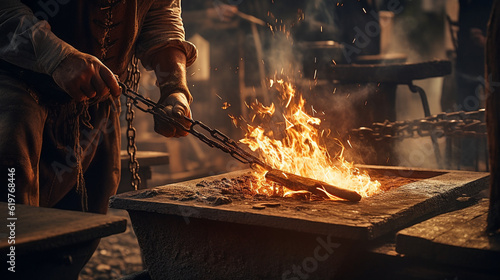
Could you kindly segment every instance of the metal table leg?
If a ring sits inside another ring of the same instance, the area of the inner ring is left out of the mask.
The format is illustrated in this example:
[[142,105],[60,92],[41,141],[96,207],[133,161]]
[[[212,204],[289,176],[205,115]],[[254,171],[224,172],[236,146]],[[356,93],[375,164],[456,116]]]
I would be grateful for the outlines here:
[[[424,115],[427,117],[431,115],[427,97],[425,92],[421,87],[417,86],[412,83],[408,84],[409,89],[414,93],[418,93],[421,99],[422,104],[424,112]],[[439,168],[443,168],[442,163],[441,155],[436,135],[432,134],[431,135],[431,139],[437,163]]]

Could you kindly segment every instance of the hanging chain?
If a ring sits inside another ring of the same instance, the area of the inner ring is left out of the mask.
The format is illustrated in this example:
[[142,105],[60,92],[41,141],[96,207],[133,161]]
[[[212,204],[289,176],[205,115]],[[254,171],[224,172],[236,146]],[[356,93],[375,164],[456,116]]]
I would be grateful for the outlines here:
[[392,122],[386,121],[383,123],[374,123],[369,127],[362,127],[351,130],[352,134],[360,139],[379,141],[384,140],[400,140],[408,138],[431,136],[441,137],[445,136],[470,137],[485,137],[487,134],[486,130],[485,113],[484,109],[468,112],[462,111],[447,113],[442,113],[424,118],[410,121],[396,121]]
[[[127,152],[129,156],[129,170],[131,174],[131,183],[132,187],[136,190],[140,187],[141,181],[139,174],[139,165],[138,161],[136,157],[137,150],[136,141],[136,130],[133,126],[133,122],[135,115],[133,108],[134,100],[127,95],[126,102],[127,111],[126,112],[127,129],[126,133],[127,139]],[[134,55],[128,69],[127,88],[132,88],[137,92],[140,77],[140,73],[138,67],[138,60]],[[122,88],[126,86],[121,82]]]
[[[126,133],[128,142],[127,145],[127,152],[130,158],[129,165],[129,169],[131,173],[131,185],[136,191],[140,186],[141,180],[139,174],[139,164],[136,158],[137,147],[136,144],[136,131],[133,126],[133,122],[135,115],[132,105],[132,101],[127,97],[126,104],[127,109],[126,112],[126,120],[128,125]],[[100,56],[101,60],[105,60],[112,45],[110,34],[114,27],[120,23],[114,23],[113,16],[113,8],[124,1],[122,0],[108,0],[101,6],[101,10],[106,14],[104,20],[100,21],[94,21],[95,24],[103,29],[103,35],[99,42],[101,46],[101,52]],[[134,55],[128,66],[127,71],[128,75],[126,80],[127,86],[137,91],[140,77],[140,74],[138,66],[138,60]]]
[[[211,128],[199,121],[183,116],[186,121],[189,122],[189,127],[187,127],[175,119],[169,116],[151,100],[130,89],[121,82],[122,94],[126,96],[132,101],[135,107],[142,111],[156,116],[164,121],[170,123],[187,132],[188,132],[209,146],[223,151],[229,154],[234,158],[243,163],[253,165],[259,165],[268,170],[271,170],[272,168],[253,155],[239,147],[236,142],[218,130]],[[210,136],[205,135],[205,134],[195,129],[198,127]]]

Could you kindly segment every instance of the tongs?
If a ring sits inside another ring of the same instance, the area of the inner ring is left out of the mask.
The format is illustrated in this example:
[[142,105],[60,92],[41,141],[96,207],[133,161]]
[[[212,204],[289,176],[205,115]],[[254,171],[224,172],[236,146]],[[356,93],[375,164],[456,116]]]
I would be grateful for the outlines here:
[[[243,163],[248,164],[253,168],[258,165],[267,170],[266,179],[279,183],[290,189],[298,191],[301,190],[306,190],[317,195],[327,198],[329,197],[325,191],[334,196],[351,201],[358,201],[362,198],[358,193],[331,185],[323,182],[289,173],[279,170],[273,168],[255,156],[241,148],[235,141],[218,130],[209,127],[203,123],[183,115],[182,118],[188,122],[191,126],[187,127],[176,119],[168,115],[153,101],[132,90],[122,82],[118,82],[122,90],[122,94],[129,98],[128,102],[131,102],[137,109],[155,116],[162,120],[172,124],[181,129],[191,134],[212,148],[216,148],[230,155],[237,160]],[[198,127],[206,132],[209,136],[197,130]]]

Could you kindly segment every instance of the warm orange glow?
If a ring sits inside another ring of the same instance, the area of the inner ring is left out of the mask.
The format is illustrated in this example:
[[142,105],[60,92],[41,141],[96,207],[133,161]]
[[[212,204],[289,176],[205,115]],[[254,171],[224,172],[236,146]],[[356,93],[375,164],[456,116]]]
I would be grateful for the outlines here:
[[222,106],[223,111],[224,110],[228,109],[228,108],[232,105],[227,102],[224,102]]
[[[305,101],[292,85],[282,80],[270,80],[270,86],[278,89],[283,108],[274,105],[266,106],[256,100],[248,106],[254,112],[253,116],[249,116],[253,123],[245,123],[246,134],[245,138],[240,140],[261,157],[265,163],[279,170],[322,181],[332,185],[358,192],[363,198],[380,192],[380,182],[372,181],[368,175],[355,168],[353,164],[346,161],[343,157],[344,146],[336,139],[329,141],[338,141],[343,151],[334,157],[330,156],[326,148],[321,143],[321,137],[324,131],[319,130],[320,119],[308,115],[305,110]],[[265,170],[257,173],[258,181],[257,186],[251,186],[257,193],[269,195],[276,195],[277,191],[275,186],[264,180]],[[284,190],[281,195],[289,194],[289,190]],[[237,120],[232,118],[236,125]],[[336,198],[331,196],[332,200]]]

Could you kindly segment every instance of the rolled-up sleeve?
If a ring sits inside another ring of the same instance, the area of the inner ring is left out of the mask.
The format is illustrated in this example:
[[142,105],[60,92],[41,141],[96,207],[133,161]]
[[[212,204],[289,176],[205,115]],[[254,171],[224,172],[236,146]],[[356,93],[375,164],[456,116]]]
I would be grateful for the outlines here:
[[51,75],[60,62],[70,54],[76,51],[75,49],[52,33],[51,28],[48,22],[43,20],[39,20],[35,17],[30,9],[19,1],[11,0],[2,0],[0,3],[0,35],[0,59],[4,60],[20,67],[34,71]]
[[137,55],[147,69],[152,69],[154,66],[150,64],[154,60],[153,55],[157,52],[163,49],[172,47],[183,51],[186,55],[186,63],[188,67],[196,60],[197,54],[196,48],[192,43],[185,40],[185,34],[181,14],[181,7],[180,0],[157,0],[151,7],[147,14],[141,29],[137,44]]

